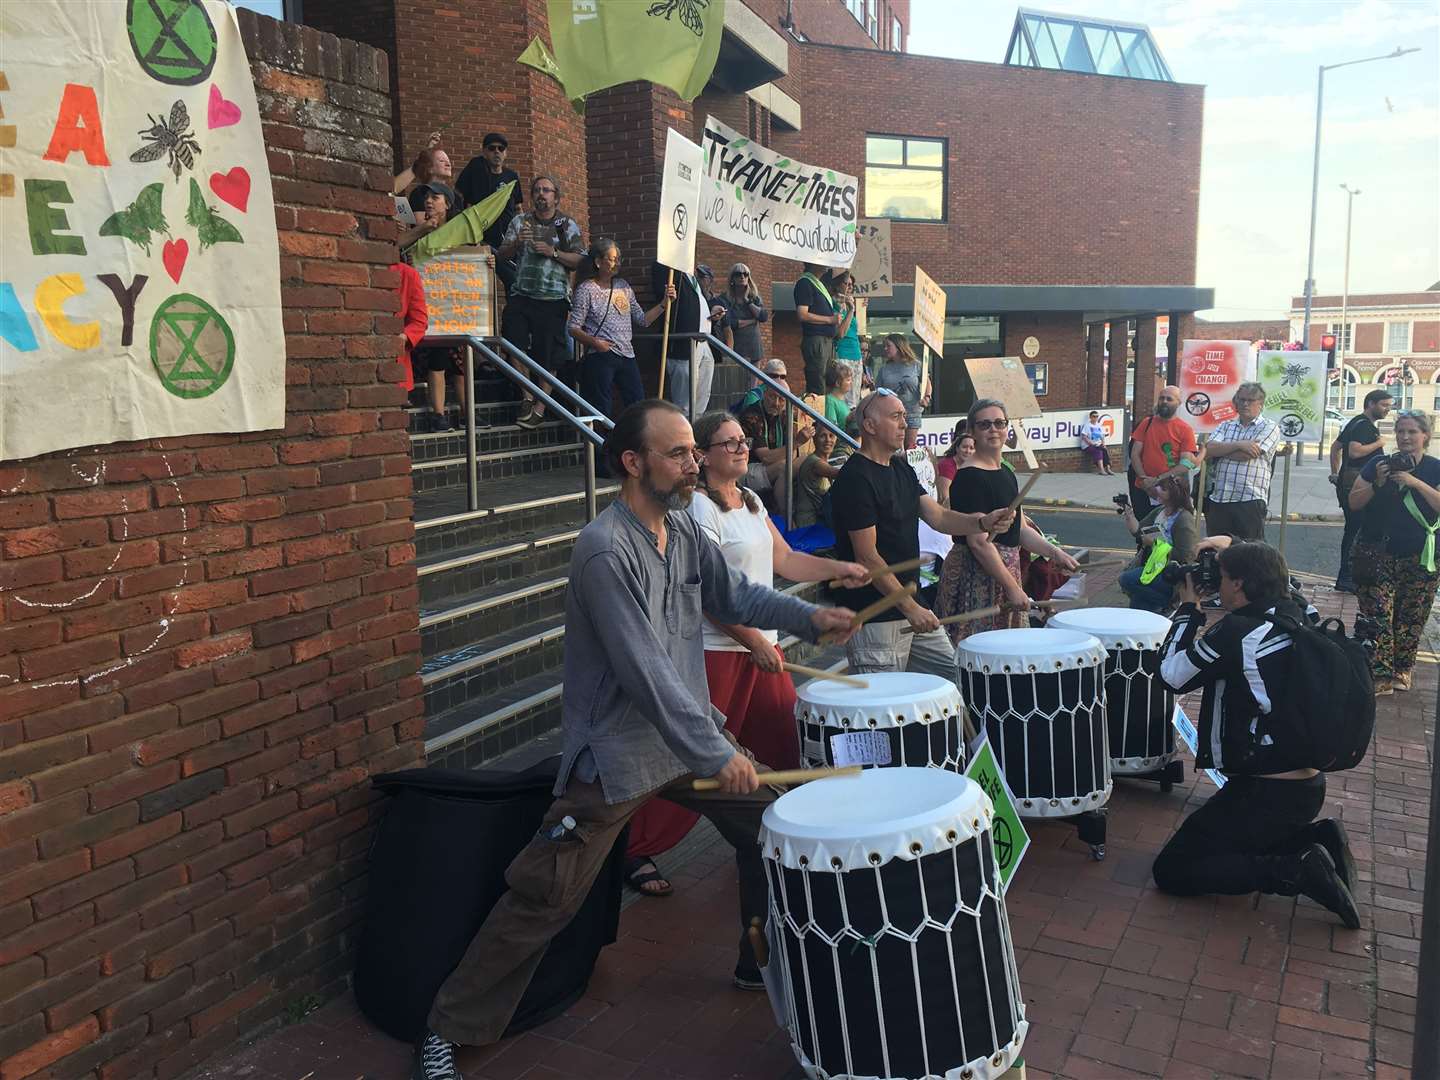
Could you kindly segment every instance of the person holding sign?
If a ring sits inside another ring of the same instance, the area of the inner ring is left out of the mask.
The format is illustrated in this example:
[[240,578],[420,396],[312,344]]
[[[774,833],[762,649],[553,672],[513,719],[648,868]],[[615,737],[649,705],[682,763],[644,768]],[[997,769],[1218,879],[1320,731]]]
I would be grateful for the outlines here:
[[1156,400],[1154,413],[1135,426],[1127,451],[1127,471],[1132,478],[1130,497],[1139,518],[1145,518],[1153,508],[1149,490],[1155,483],[1168,477],[1184,477],[1198,467],[1199,455],[1195,432],[1188,422],[1177,414],[1181,404],[1181,389],[1171,385],[1163,387]]
[[1440,583],[1435,556],[1436,534],[1440,529],[1440,460],[1427,454],[1432,431],[1429,414],[1420,410],[1400,410],[1393,425],[1397,451],[1391,455],[1380,454],[1367,462],[1349,493],[1351,510],[1365,514],[1376,565],[1368,567],[1358,593],[1360,611],[1381,626],[1371,663],[1377,695],[1409,690],[1420,641]]
[[[620,248],[612,238],[604,237],[595,240],[581,273],[585,278],[576,288],[568,324],[569,333],[583,349],[579,377],[581,397],[613,419],[613,395],[617,386],[625,409],[645,397],[633,346],[632,329],[652,324],[664,310],[664,300],[643,311],[628,281],[616,276],[621,260]],[[677,292],[671,284],[666,295],[672,302]]]
[[798,319],[802,328],[801,350],[804,363],[805,394],[825,394],[824,375],[827,366],[835,357],[835,339],[842,320],[828,286],[822,278],[826,268],[819,264],[805,263],[803,276],[794,285],[794,300]]
[[[977,632],[1026,626],[1031,602],[1021,583],[1021,549],[1050,560],[1068,574],[1078,570],[1077,560],[1045,539],[1019,511],[1001,532],[972,533],[954,546],[943,564],[936,607],[941,617],[997,606],[1003,609],[993,616],[949,626],[950,640],[955,643]],[[957,470],[949,489],[950,506],[956,511],[988,514],[1010,509],[1020,495],[1018,481],[1003,456],[1010,425],[1004,404],[996,399],[979,399],[968,412],[966,429],[975,439],[976,449],[970,460]]]
[[1263,540],[1274,457],[1281,444],[1280,430],[1275,422],[1261,415],[1267,392],[1259,382],[1245,382],[1238,387],[1233,398],[1237,416],[1220,424],[1212,434],[1203,452],[1213,478],[1213,491],[1205,500],[1204,513],[1207,533],[1226,534],[1241,540]]
[[[569,310],[569,273],[582,263],[583,241],[579,224],[558,210],[562,192],[557,182],[549,176],[536,176],[531,185],[533,211],[516,215],[506,229],[497,257],[502,260],[518,258],[516,278],[502,317],[502,335],[553,374],[567,361],[566,327]],[[527,393],[516,424],[530,429],[543,423],[544,406]],[[549,392],[549,384],[541,383],[541,389]]]
[[[790,581],[803,582],[839,579],[857,587],[868,581],[869,571],[861,564],[837,562],[792,550],[768,516],[759,498],[742,485],[749,459],[746,437],[735,417],[723,410],[703,414],[693,425],[697,448],[702,454],[699,487],[688,509],[701,531],[718,546],[727,564],[752,583],[773,588],[776,573]],[[727,623],[708,615],[703,630],[706,675],[711,704],[726,717],[725,730],[747,751],[776,770],[800,767],[799,735],[794,718],[796,691],[774,631]],[[681,841],[699,817],[696,812],[662,800],[651,800],[632,821],[625,873],[634,888],[645,896],[665,896],[672,890],[652,861]]]
[[[837,600],[858,610],[917,583],[920,548],[918,521],[951,536],[977,536],[1008,527],[1016,515],[1005,503],[984,513],[963,513],[943,508],[922,486],[914,470],[900,453],[905,441],[906,407],[893,392],[881,388],[862,400],[856,411],[862,448],[848,458],[830,489],[836,556],[870,567],[874,579],[864,587],[833,590]],[[846,648],[851,672],[891,671],[939,667],[953,677],[953,650],[935,615],[911,597],[861,626]],[[892,574],[889,565],[909,562],[918,568]],[[913,635],[900,632],[907,621]]]

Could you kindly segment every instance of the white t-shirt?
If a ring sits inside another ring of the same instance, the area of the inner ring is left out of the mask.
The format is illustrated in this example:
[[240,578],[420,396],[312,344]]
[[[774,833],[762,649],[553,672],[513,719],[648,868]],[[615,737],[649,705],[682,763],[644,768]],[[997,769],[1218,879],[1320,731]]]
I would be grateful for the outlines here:
[[[697,489],[690,503],[689,512],[703,531],[719,545],[728,565],[737,570],[749,581],[767,587],[774,587],[773,540],[769,527],[769,519],[763,508],[754,514],[744,507],[724,512],[707,493]],[[713,651],[749,651],[706,619],[703,629],[705,649]],[[778,631],[764,630],[765,637],[773,644],[778,642]]]

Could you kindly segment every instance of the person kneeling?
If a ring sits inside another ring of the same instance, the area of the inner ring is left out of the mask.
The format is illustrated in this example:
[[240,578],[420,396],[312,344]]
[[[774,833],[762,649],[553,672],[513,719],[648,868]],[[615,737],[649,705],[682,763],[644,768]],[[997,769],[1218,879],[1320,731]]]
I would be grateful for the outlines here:
[[1226,784],[1185,821],[1156,858],[1152,873],[1158,888],[1175,895],[1267,893],[1286,896],[1305,895],[1337,914],[1348,928],[1358,929],[1361,921],[1351,890],[1358,884],[1344,829],[1336,819],[1315,820],[1325,801],[1325,775],[1309,765],[1306,747],[1287,745],[1286,728],[1273,714],[1292,668],[1291,638],[1271,617],[1303,619],[1289,596],[1289,575],[1282,555],[1259,542],[1230,545],[1219,555],[1219,595],[1227,616],[1201,636],[1205,621],[1192,577],[1176,587],[1178,606],[1160,665],[1161,679],[1178,694],[1204,688],[1198,723],[1196,766],[1223,771]]

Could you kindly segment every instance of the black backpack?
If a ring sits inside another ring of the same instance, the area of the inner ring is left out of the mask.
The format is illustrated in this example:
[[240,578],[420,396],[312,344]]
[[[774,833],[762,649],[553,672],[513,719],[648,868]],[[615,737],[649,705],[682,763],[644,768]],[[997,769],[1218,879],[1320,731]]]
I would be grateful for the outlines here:
[[1291,637],[1293,665],[1282,694],[1276,696],[1272,718],[1288,729],[1289,739],[1294,739],[1295,756],[1324,772],[1348,770],[1362,762],[1369,748],[1375,727],[1375,700],[1369,653],[1358,640],[1348,635],[1340,619],[1331,618],[1313,625],[1286,615],[1271,615],[1266,618]]

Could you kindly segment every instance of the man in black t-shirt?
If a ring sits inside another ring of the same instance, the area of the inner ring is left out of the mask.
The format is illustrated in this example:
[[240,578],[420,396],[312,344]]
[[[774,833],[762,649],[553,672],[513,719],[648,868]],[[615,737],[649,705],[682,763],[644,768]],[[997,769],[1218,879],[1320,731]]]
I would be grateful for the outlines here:
[[1349,504],[1350,490],[1363,467],[1371,460],[1383,454],[1383,441],[1377,425],[1388,415],[1393,399],[1392,392],[1378,388],[1365,396],[1362,413],[1352,418],[1342,430],[1330,447],[1331,482],[1336,485],[1338,498],[1345,522],[1341,545],[1339,570],[1335,585],[1337,591],[1354,592],[1356,588],[1351,572],[1351,551],[1362,526],[1364,511],[1351,511]]
[[[860,562],[873,570],[919,557],[918,520],[924,520],[933,530],[955,536],[1004,530],[1015,517],[1007,506],[986,514],[965,514],[946,509],[925,492],[911,466],[898,453],[904,449],[906,410],[898,396],[882,389],[864,398],[856,409],[862,449],[849,457],[829,490],[837,559]],[[906,670],[911,667],[912,651],[953,656],[953,648],[934,614],[910,597],[864,624],[846,645],[851,672]],[[877,574],[865,588],[831,590],[837,602],[858,610],[917,581],[918,570]],[[907,621],[914,634],[900,633]],[[945,671],[953,678],[953,658]]]
[[802,339],[801,348],[804,364],[806,394],[825,394],[824,374],[828,363],[835,359],[835,333],[841,321],[827,283],[821,278],[826,268],[817,264],[804,264],[804,273],[794,286],[794,300],[798,319],[802,327]]
[[[515,182],[511,201],[496,221],[485,230],[484,241],[493,251],[499,248],[511,219],[522,207],[522,192],[518,174],[504,166],[509,143],[503,134],[491,132],[485,135],[482,141],[482,153],[469,162],[456,181],[456,187],[467,206],[475,206],[511,180]],[[497,273],[508,290],[515,280],[516,262],[512,259],[497,262]]]

